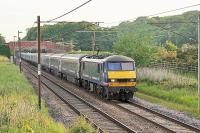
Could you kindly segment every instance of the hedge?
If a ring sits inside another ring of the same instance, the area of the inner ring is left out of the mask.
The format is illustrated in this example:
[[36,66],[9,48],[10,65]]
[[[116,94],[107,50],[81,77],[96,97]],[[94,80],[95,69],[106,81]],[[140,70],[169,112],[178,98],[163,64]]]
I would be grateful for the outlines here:
[[0,45],[0,55],[6,56],[6,57],[10,58],[11,54],[9,47],[5,45]]

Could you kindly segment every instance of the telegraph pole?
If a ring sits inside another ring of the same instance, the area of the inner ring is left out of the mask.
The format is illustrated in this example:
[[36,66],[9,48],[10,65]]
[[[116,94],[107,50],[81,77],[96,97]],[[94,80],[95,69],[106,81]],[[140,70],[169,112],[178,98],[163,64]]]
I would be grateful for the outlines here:
[[96,34],[97,32],[100,33],[110,33],[115,32],[117,31],[77,31],[75,32],[84,33],[93,33],[92,40],[92,47],[93,55],[96,47]]
[[21,33],[23,33],[18,30],[18,39],[19,53],[19,62],[20,74],[22,70],[21,65],[21,43],[19,35]]
[[40,16],[37,16],[37,34],[38,38],[37,36],[38,42],[38,102],[39,110],[41,110],[41,71],[40,56]]
[[15,65],[15,40],[16,36],[13,36],[14,39],[13,46],[14,44],[13,49],[13,62]]
[[198,109],[200,112],[200,14],[198,17]]

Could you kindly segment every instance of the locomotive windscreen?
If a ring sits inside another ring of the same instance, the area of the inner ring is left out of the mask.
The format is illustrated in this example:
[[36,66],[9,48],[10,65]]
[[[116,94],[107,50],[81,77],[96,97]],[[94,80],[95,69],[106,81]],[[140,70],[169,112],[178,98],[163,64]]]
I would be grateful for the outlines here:
[[134,66],[133,62],[120,62],[122,63],[116,62],[108,62],[108,68],[107,66],[108,70],[113,71],[126,70],[124,71],[133,70],[135,69]]

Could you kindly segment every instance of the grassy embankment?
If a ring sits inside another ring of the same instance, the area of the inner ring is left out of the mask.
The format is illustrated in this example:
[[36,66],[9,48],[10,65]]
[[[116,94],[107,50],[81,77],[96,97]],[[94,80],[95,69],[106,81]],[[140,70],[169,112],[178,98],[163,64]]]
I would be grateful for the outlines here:
[[198,111],[198,92],[197,87],[198,83],[196,78],[190,76],[190,77],[183,75],[173,73],[166,70],[147,68],[137,69],[138,73],[138,80],[139,82],[137,86],[139,91],[136,95],[136,96],[151,102],[160,104],[168,107],[174,109],[187,112],[192,115],[195,116],[200,117],[200,113]]
[[39,133],[52,133],[50,132],[62,133],[69,132],[74,133],[81,130],[83,133],[90,132],[90,133],[94,132],[94,129],[87,123],[83,120],[79,120],[75,123],[73,127],[66,129],[65,128],[62,124],[54,122],[52,118],[50,117],[49,116],[47,108],[46,109],[43,101],[42,106],[43,107],[40,113],[38,110],[37,107],[37,97],[32,87],[28,82],[24,75],[19,73],[19,72],[18,68],[14,65],[8,62],[8,59],[4,57],[0,56],[0,132],[5,132],[14,133],[12,132],[20,133],[29,132],[34,133],[32,132]]

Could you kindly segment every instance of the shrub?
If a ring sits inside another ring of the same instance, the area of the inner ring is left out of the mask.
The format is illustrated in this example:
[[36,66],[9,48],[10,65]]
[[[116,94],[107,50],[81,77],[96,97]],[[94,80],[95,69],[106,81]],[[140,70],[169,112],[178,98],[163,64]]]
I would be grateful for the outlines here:
[[81,117],[81,118],[76,121],[73,126],[69,129],[69,133],[97,133],[97,131],[88,123],[87,123],[85,119]]
[[9,50],[8,46],[4,45],[0,45],[0,55],[6,56],[6,57],[10,58],[11,54],[10,49]]
[[167,40],[165,44],[165,49],[166,47],[167,51],[176,51],[177,50],[177,46],[176,48],[175,43],[174,45],[171,41]]

